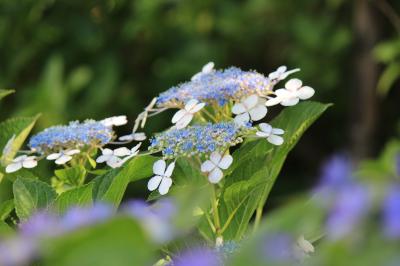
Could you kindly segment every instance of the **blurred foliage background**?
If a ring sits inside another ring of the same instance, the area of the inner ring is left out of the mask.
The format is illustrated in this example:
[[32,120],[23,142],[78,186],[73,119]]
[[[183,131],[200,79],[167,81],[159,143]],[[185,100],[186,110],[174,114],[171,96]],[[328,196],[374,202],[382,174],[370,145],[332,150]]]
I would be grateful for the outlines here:
[[[52,125],[74,120],[90,118],[99,119],[114,115],[127,114],[132,121],[145,105],[159,93],[180,82],[186,81],[208,61],[214,61],[218,69],[234,65],[246,70],[253,69],[266,74],[283,65],[303,70],[297,76],[316,89],[314,100],[336,104],[308,132],[290,156],[274,191],[273,202],[279,202],[290,192],[303,190],[313,185],[321,162],[334,152],[341,151],[349,152],[356,160],[376,155],[388,140],[399,135],[399,104],[400,94],[398,77],[400,73],[400,2],[380,0],[251,0],[245,1],[213,0],[114,0],[94,1],[66,0],[0,0],[0,89],[16,89],[17,93],[1,103],[1,118],[42,113],[36,131]],[[149,121],[147,133],[163,130],[169,125],[170,112]],[[128,197],[140,195],[145,187],[134,183]],[[131,124],[120,131],[129,131]]]

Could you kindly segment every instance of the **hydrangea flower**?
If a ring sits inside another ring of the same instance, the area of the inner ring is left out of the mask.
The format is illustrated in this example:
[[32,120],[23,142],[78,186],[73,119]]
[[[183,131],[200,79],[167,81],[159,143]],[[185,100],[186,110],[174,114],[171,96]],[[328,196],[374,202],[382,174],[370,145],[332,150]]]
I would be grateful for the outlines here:
[[256,121],[260,120],[265,117],[267,113],[267,109],[265,106],[265,100],[261,98],[256,95],[251,95],[243,100],[242,102],[238,103],[235,104],[232,108],[232,113],[236,115],[234,119],[237,124],[241,125],[245,124],[251,120]]
[[172,181],[171,176],[175,167],[175,162],[174,162],[167,166],[166,162],[163,160],[159,160],[153,164],[153,172],[155,175],[149,180],[148,185],[148,189],[151,191],[155,191],[158,187],[159,194],[163,195],[167,194],[172,184]]
[[389,188],[389,190],[384,200],[383,207],[383,228],[384,234],[387,238],[392,239],[400,239],[400,184],[395,184]]
[[66,163],[71,160],[72,160],[73,157],[72,156],[81,152],[77,149],[72,149],[74,150],[61,151],[57,153],[53,153],[47,156],[46,159],[49,160],[55,160],[55,163],[61,165]]
[[305,100],[310,98],[314,95],[315,91],[311,87],[307,86],[302,86],[302,81],[298,79],[291,79],[285,84],[285,88],[279,89],[275,91],[276,97],[269,99],[266,103],[267,106],[271,106],[275,105],[280,104],[284,106],[291,106],[296,105],[300,100]]
[[120,126],[124,125],[128,123],[127,117],[124,115],[120,115],[122,116],[116,116],[108,118],[105,119],[101,121],[101,123],[108,127],[116,126]]
[[209,103],[211,104],[216,103],[222,106],[232,100],[235,101],[239,101],[243,98],[255,94],[262,96],[272,93],[271,89],[273,85],[268,78],[261,74],[254,71],[242,71],[241,69],[234,67],[223,70],[215,70],[204,73],[198,76],[193,80],[171,88],[160,95],[157,99],[157,106],[161,108],[164,107],[172,108],[181,107],[190,100],[195,99],[201,102]]
[[187,250],[180,254],[175,258],[173,260],[173,265],[176,266],[223,266],[223,262],[221,258],[219,257],[217,252],[208,248],[204,247],[197,247],[199,248],[194,248]]
[[70,122],[69,125],[63,126],[56,126],[48,128],[34,136],[29,141],[28,146],[33,150],[44,154],[48,154],[62,150],[77,149],[84,146],[103,146],[111,141],[113,138],[114,133],[110,127],[104,125],[103,123],[92,120],[88,120],[82,123],[76,122]]
[[6,167],[6,173],[10,173],[15,172],[21,169],[22,168],[33,168],[37,166],[36,156],[32,156],[22,155],[17,157]]
[[195,125],[182,129],[172,129],[156,135],[151,141],[150,151],[162,151],[164,158],[177,158],[181,156],[192,156],[198,154],[210,154],[215,151],[224,151],[228,148],[242,142],[242,137],[252,131],[252,128],[245,126],[240,126],[232,122],[222,122],[220,123],[199,125]]
[[172,124],[176,124],[176,128],[180,129],[184,128],[190,123],[193,118],[195,113],[201,110],[205,105],[205,103],[199,103],[197,100],[193,99],[186,103],[185,107],[177,112],[175,114],[172,119]]
[[145,133],[141,132],[134,133],[127,135],[126,135],[119,137],[120,142],[121,141],[142,141],[146,140],[147,137],[146,137]]
[[198,80],[202,75],[211,73],[214,69],[214,63],[212,62],[210,62],[208,63],[202,67],[202,68],[201,72],[197,73],[196,74],[192,76],[191,80],[194,81],[194,80]]
[[[102,163],[106,162],[107,165],[113,168],[121,167],[127,160],[135,156],[139,153],[139,147],[141,146],[141,142],[134,147],[130,150],[128,148],[124,147],[118,148],[114,150],[112,150],[107,148],[102,150],[102,155],[97,158],[96,161],[98,163]],[[121,158],[124,157],[126,158]]]
[[210,160],[205,161],[201,166],[201,171],[204,172],[208,173],[208,178],[210,182],[214,184],[219,182],[222,178],[223,177],[223,173],[221,169],[225,170],[229,168],[233,161],[233,157],[232,156],[228,154],[223,156],[221,156],[221,154],[217,152],[213,152],[210,156]]
[[281,145],[284,141],[282,137],[278,135],[280,135],[284,134],[284,130],[277,128],[272,128],[272,126],[266,123],[261,123],[260,122],[259,127],[261,131],[257,131],[256,134],[256,135],[260,137],[265,138],[272,144],[277,145]]
[[285,79],[291,74],[300,71],[300,69],[295,69],[287,71],[287,67],[285,66],[279,66],[276,71],[270,73],[268,76],[269,79],[272,80],[280,81]]

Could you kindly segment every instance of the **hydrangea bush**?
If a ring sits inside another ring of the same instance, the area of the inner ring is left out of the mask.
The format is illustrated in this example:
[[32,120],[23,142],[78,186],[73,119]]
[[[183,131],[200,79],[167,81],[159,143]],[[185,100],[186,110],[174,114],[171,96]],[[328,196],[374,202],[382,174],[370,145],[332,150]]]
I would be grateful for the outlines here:
[[[168,89],[152,100],[132,122],[132,132],[118,137],[114,128],[130,123],[126,115],[110,117],[99,121],[89,120],[51,127],[30,137],[25,150],[21,149],[38,117],[10,119],[0,124],[0,146],[3,150],[0,177],[13,183],[13,198],[0,204],[0,265],[254,265],[289,265],[301,263],[320,265],[330,262],[338,243],[348,247],[343,254],[364,237],[361,224],[382,209],[382,221],[378,223],[382,230],[382,239],[389,239],[394,248],[400,235],[399,185],[392,181],[372,187],[370,180],[358,180],[349,160],[342,156],[335,156],[323,169],[321,183],[309,196],[304,195],[291,204],[263,218],[263,210],[269,194],[287,156],[305,131],[330,105],[306,101],[314,95],[314,90],[295,77],[285,81],[300,69],[288,70],[284,65],[268,75],[232,67],[216,71],[211,61],[188,81]],[[150,122],[152,117],[170,109],[177,109],[171,120],[171,127],[148,138],[141,130]],[[122,201],[128,184],[143,179],[147,179],[148,200]],[[38,166],[42,160],[53,162],[54,175],[44,177]],[[282,106],[278,115],[273,118],[269,116],[269,109]],[[368,166],[360,169],[370,176]]]

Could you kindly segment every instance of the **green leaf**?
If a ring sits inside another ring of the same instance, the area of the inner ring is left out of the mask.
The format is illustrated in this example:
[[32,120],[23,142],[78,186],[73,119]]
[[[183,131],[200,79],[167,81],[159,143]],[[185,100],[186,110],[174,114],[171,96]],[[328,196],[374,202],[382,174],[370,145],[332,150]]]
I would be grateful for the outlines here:
[[39,210],[48,208],[52,203],[56,197],[56,193],[48,184],[43,182],[39,180],[24,178],[17,178],[13,185],[14,202],[17,215],[21,220],[25,220],[29,218],[33,213]]
[[0,100],[5,97],[15,92],[15,90],[8,90],[0,89]]
[[7,237],[13,235],[15,232],[6,222],[2,221],[0,221],[0,237],[5,237],[3,236]]
[[138,180],[148,177],[152,176],[152,167],[157,158],[148,155],[136,157],[129,161],[130,162],[125,163],[123,167],[111,170],[107,173],[94,179],[95,184],[93,190],[94,199],[97,201],[102,201],[110,203],[117,207],[120,203],[127,187],[129,183]]
[[64,192],[57,197],[52,205],[52,207],[56,212],[61,214],[63,213],[71,207],[74,206],[86,206],[91,205],[93,201],[92,198],[92,191],[94,183],[90,183],[86,185],[81,187],[80,187],[68,190],[69,191]]
[[385,68],[379,79],[377,86],[378,94],[383,97],[386,96],[392,87],[396,80],[400,78],[400,62],[392,62]]
[[14,208],[14,200],[12,199],[4,201],[0,205],[0,221],[4,221],[9,215]]
[[65,169],[55,170],[55,174],[59,179],[60,180],[67,184],[74,186],[78,186],[83,184],[86,174],[86,170],[82,165],[79,165]]
[[40,265],[74,266],[79,265],[108,266],[112,265],[125,266],[137,265],[138,266],[145,266],[152,265],[156,260],[154,254],[155,249],[141,229],[137,222],[131,219],[120,217],[107,222],[90,226],[65,235],[57,239],[50,240],[43,243],[41,247],[43,259]]
[[288,154],[292,149],[306,130],[330,105],[313,102],[304,102],[295,106],[284,109],[271,123],[273,127],[285,129],[284,137],[286,142],[280,146],[274,146],[263,139],[259,139],[247,142],[233,154],[234,160],[230,174],[224,178],[226,182],[221,196],[220,203],[222,225],[229,223],[224,233],[225,239],[241,239],[246,231],[251,218],[257,207],[262,208],[276,179],[280,172],[284,162]]
[[32,129],[35,123],[39,116],[39,115],[34,117],[16,118],[9,119],[1,123],[0,124],[0,150],[3,150],[6,144],[14,137],[14,139],[11,144],[8,153],[2,154],[1,161],[2,165],[7,165],[14,157],[22,145]]

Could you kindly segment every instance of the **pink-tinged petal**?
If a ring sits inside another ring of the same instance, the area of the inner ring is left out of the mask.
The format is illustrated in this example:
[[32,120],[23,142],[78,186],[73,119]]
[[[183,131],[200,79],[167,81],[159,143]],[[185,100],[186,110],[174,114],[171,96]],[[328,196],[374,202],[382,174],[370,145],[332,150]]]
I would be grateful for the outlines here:
[[169,177],[171,176],[175,167],[175,162],[173,162],[167,167],[167,171],[166,169],[164,176]]
[[167,194],[172,184],[172,179],[168,177],[164,177],[162,180],[158,190],[161,196],[162,195],[163,195]]
[[293,92],[298,90],[302,85],[302,81],[298,79],[290,79],[287,83],[286,81],[285,88],[288,90]]
[[65,154],[61,156],[57,159],[55,161],[56,164],[60,165],[64,164],[72,159],[72,157],[68,155],[65,155]]
[[229,168],[229,167],[232,163],[233,161],[233,157],[230,155],[227,155],[223,156],[219,164],[218,163],[218,167],[225,170]]
[[209,181],[214,184],[218,183],[222,178],[223,177],[223,173],[220,168],[215,168],[215,169],[211,171],[208,177]]
[[253,108],[258,104],[259,98],[256,94],[252,95],[246,98],[243,102],[244,105],[247,110],[249,110]]
[[284,134],[284,130],[277,128],[273,128],[272,130],[272,134],[276,135],[280,135]]
[[204,162],[203,162],[201,166],[201,172],[209,172],[213,170],[216,166],[216,165],[209,160],[208,160]]
[[245,113],[235,116],[234,120],[237,125],[243,125],[250,121],[250,117],[249,113],[245,112],[247,113]]
[[193,114],[189,113],[186,113],[176,124],[176,128],[179,129],[186,128],[184,127],[188,126],[193,118]]
[[299,101],[299,98],[295,97],[292,98],[284,99],[281,103],[282,106],[292,106],[296,105]]
[[257,105],[257,106],[250,110],[249,112],[251,119],[251,120],[256,121],[263,119],[266,116],[267,112],[267,107],[264,105]]
[[28,159],[24,161],[23,160],[22,166],[25,168],[33,168],[37,166],[37,161],[33,159]]
[[205,103],[198,103],[200,104],[196,104],[193,108],[190,109],[190,113],[194,114],[195,113],[201,110],[205,105]]
[[247,111],[245,107],[242,103],[236,103],[232,108],[232,113],[238,115],[246,112]]
[[210,160],[213,164],[218,165],[220,162],[222,157],[220,153],[218,152],[212,152],[210,156]]
[[198,100],[194,99],[192,99],[188,101],[185,105],[184,109],[188,112],[192,109],[198,104]]
[[276,135],[272,135],[267,138],[268,142],[272,143],[270,144],[278,145],[278,146],[282,144],[283,144],[284,141],[282,137]]
[[272,131],[272,126],[267,123],[261,123],[260,122],[259,127],[262,131],[268,135],[270,135]]
[[155,162],[153,166],[153,173],[156,175],[164,176],[166,168],[166,162],[163,160],[159,160]]
[[174,125],[176,123],[184,117],[187,113],[188,112],[184,109],[180,109],[182,110],[177,111],[174,115],[171,121]]
[[114,155],[120,157],[126,156],[130,155],[131,151],[127,148],[125,147],[122,147],[115,149],[113,152]]
[[61,155],[60,153],[54,153],[49,155],[45,158],[48,160],[54,160],[58,159]]
[[305,100],[311,98],[314,94],[315,93],[314,89],[308,86],[303,86],[305,87],[300,88],[297,94],[300,99]]
[[149,181],[147,185],[149,191],[153,191],[157,189],[160,184],[161,180],[162,180],[162,176],[160,176],[156,175],[158,176],[153,176]]
[[17,171],[21,169],[22,167],[22,163],[20,162],[16,162],[18,163],[13,163],[9,164],[6,168],[6,173],[12,173]]
[[69,150],[64,153],[67,155],[71,155],[69,156],[73,155],[81,153],[80,152],[80,150],[76,149],[72,149],[74,150]]

